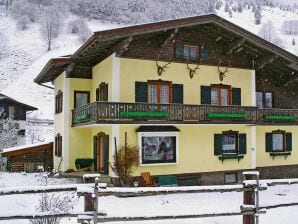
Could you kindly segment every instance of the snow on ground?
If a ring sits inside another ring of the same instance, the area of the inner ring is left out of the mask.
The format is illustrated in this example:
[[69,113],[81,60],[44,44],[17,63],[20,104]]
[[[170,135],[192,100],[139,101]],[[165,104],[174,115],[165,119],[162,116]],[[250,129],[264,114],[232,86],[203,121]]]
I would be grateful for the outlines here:
[[232,18],[230,18],[228,12],[224,12],[224,6],[222,6],[220,10],[218,10],[216,14],[226,19],[247,30],[257,35],[261,26],[269,21],[272,21],[279,37],[283,40],[284,48],[294,54],[298,55],[298,43],[294,46],[292,44],[293,37],[298,42],[298,35],[286,35],[282,33],[281,28],[282,24],[287,20],[298,20],[298,13],[286,11],[283,11],[276,7],[277,8],[266,7],[262,7],[262,20],[260,25],[256,25],[255,22],[254,14],[251,10],[244,9],[242,13],[232,11]]
[[[99,202],[99,209],[107,212],[108,217],[123,216],[121,217],[135,216],[177,215],[231,212],[239,212],[242,201],[242,192],[227,192],[225,193],[189,193],[139,197],[118,198],[113,196],[108,196],[100,197]],[[38,194],[29,194],[25,195],[16,195],[0,196],[0,216],[18,214],[32,214],[36,213],[36,206],[40,197]],[[298,184],[291,185],[282,185],[271,187],[266,191],[261,191],[260,196],[261,206],[278,204],[283,203],[298,202]],[[298,206],[289,207],[267,210],[267,213],[260,216],[260,224],[293,224],[298,218]],[[124,223],[139,224],[179,224],[191,224],[195,223],[200,224],[241,224],[242,216],[230,216],[228,217],[200,218],[193,219],[152,221],[132,222],[132,221]],[[17,173],[0,173],[0,187],[39,185],[42,174],[28,174],[24,175]],[[83,198],[77,199],[75,193],[69,195],[75,198],[73,212],[83,212]],[[50,180],[48,184],[57,184],[74,183],[75,179],[55,178]],[[0,221],[0,224],[10,224],[14,223],[27,224],[29,220],[18,220],[16,221]],[[70,219],[63,219],[61,224],[72,223],[76,223],[76,218]],[[117,224],[122,222],[108,222]]]

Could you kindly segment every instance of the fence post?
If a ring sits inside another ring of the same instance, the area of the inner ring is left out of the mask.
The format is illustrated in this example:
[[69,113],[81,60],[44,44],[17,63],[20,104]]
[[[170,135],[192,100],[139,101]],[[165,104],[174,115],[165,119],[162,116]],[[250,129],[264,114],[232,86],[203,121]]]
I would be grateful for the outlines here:
[[93,206],[94,204],[94,218],[93,223],[96,224],[98,220],[98,195],[99,197],[98,189],[99,179],[97,176],[95,179],[94,195]]
[[[84,197],[84,211],[87,212],[94,211],[94,197],[93,199],[92,194],[89,194]],[[85,183],[95,183],[95,182],[97,178],[99,183],[99,180],[100,174],[85,174],[83,177]]]
[[247,172],[243,172],[243,206],[242,204],[240,208],[243,216],[243,224],[258,224],[259,203],[259,172],[257,171],[249,171]]

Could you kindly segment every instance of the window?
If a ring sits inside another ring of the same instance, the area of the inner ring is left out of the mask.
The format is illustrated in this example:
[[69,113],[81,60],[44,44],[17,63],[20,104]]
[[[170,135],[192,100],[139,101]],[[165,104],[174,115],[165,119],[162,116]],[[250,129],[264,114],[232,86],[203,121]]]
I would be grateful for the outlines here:
[[62,91],[59,90],[56,95],[55,98],[55,113],[57,114],[62,112],[63,96],[63,95]]
[[183,104],[183,85],[181,84],[172,84],[171,82],[159,80],[157,81],[139,82],[135,82],[135,102],[152,103],[160,103],[164,104],[169,103]]
[[26,133],[27,132],[23,129],[19,130],[17,133],[17,135],[20,136],[24,137]]
[[273,106],[273,92],[263,92],[260,91],[256,92],[256,103],[258,108],[272,108]]
[[224,176],[224,180],[225,184],[230,184],[237,183],[238,177],[237,172],[232,172],[230,173],[225,173]]
[[15,107],[13,106],[9,106],[9,117],[13,119],[15,118]]
[[292,151],[292,133],[286,133],[285,131],[279,130],[277,130],[270,133],[266,133],[266,152],[279,152]]
[[96,90],[96,101],[108,101],[108,84],[103,82],[103,84],[102,82]]
[[62,136],[58,133],[55,138],[55,156],[60,157],[62,156]]
[[175,57],[179,59],[197,59],[199,54],[199,50],[198,46],[186,45],[180,43],[176,43],[175,46]]
[[20,123],[15,123],[14,126],[15,124],[15,129],[20,129]]
[[90,92],[88,91],[75,91],[74,94],[74,108],[75,108],[86,105],[90,102]]
[[164,104],[171,103],[171,82],[149,82],[148,85],[148,103],[159,103]]
[[214,155],[226,155],[233,154],[237,155],[238,154],[242,154],[240,155],[246,154],[246,134],[240,134],[236,131],[229,130],[231,131],[225,131],[220,134],[215,134],[214,137]]
[[231,88],[231,86],[219,84],[220,85],[202,86],[201,87],[201,104],[218,105],[224,106],[233,105],[241,105],[241,89],[239,88]]
[[140,132],[139,135],[140,157],[140,163],[142,164],[175,163],[177,162],[178,132],[151,132],[145,133]]

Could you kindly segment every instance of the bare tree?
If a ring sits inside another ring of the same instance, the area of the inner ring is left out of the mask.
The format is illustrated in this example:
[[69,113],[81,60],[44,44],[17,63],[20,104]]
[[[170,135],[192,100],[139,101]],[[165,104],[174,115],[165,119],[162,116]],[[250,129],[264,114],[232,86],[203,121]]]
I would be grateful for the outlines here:
[[6,35],[2,32],[0,30],[0,58],[4,55],[7,49],[7,43],[8,41]]
[[16,129],[15,122],[14,120],[10,118],[5,118],[7,119],[0,119],[0,127],[1,125],[0,134],[0,152],[1,150],[1,149],[13,147],[17,145],[18,145],[18,130]]
[[49,52],[52,48],[52,43],[55,38],[58,37],[61,25],[61,21],[59,17],[57,17],[57,15],[54,9],[53,8],[49,8],[44,14],[41,23],[41,29],[40,27],[41,34],[43,38],[46,42],[47,44],[47,49]]
[[83,42],[87,40],[92,34],[91,30],[89,29],[87,24],[84,19],[80,18],[81,19],[76,19],[69,22],[68,26],[68,30],[70,33],[77,34],[79,35],[79,39]]
[[259,36],[260,36],[265,39],[281,47],[283,47],[283,43],[282,39],[278,37],[277,33],[272,21],[268,21],[268,22],[262,25],[259,31]]
[[29,18],[26,16],[21,16],[23,17],[19,17],[17,20],[17,24],[16,25],[18,30],[24,30],[28,28],[28,25],[30,22]]

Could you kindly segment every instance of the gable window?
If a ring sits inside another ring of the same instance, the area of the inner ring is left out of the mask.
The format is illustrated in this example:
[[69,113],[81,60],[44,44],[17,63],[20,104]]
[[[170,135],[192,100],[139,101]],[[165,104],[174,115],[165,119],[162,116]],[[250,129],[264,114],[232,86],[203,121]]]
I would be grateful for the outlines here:
[[90,102],[90,92],[88,91],[75,91],[74,94],[74,108],[75,108],[86,105]]
[[178,145],[178,129],[173,126],[165,126],[161,127],[155,126],[142,126],[137,129],[138,135],[138,142],[140,150],[140,164],[152,164],[177,163]]
[[246,154],[246,134],[239,133],[236,131],[229,130],[231,131],[225,131],[220,134],[214,134],[214,155],[222,156],[229,155],[242,155]]
[[55,98],[55,113],[57,114],[62,112],[63,96],[63,92],[59,90],[56,95]]
[[62,136],[58,133],[55,138],[55,156],[60,157],[62,156]]
[[199,50],[198,46],[189,45],[185,45],[181,43],[176,43],[175,46],[175,58],[182,59],[196,59],[198,58]]
[[108,101],[108,84],[103,82],[103,84],[102,82],[96,90],[96,101]]
[[239,88],[231,88],[231,86],[218,84],[220,85],[202,86],[201,87],[201,104],[218,105],[224,106],[233,105],[241,105],[241,89]]
[[135,83],[135,102],[154,103],[159,104],[178,103],[182,104],[183,102],[183,85],[181,84],[173,84],[170,82],[159,80],[158,81],[138,82]]
[[279,130],[277,130],[270,133],[266,133],[266,152],[281,152],[292,151],[292,133],[286,133],[285,131]]
[[273,92],[265,92],[257,91],[256,94],[256,103],[258,108],[272,108],[273,106]]

